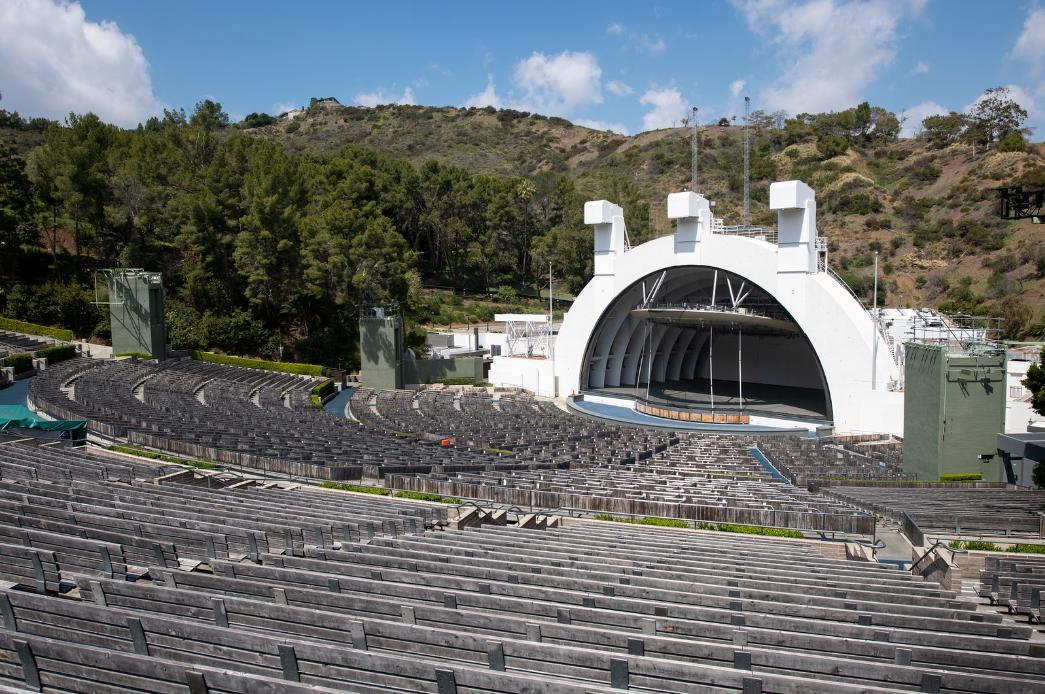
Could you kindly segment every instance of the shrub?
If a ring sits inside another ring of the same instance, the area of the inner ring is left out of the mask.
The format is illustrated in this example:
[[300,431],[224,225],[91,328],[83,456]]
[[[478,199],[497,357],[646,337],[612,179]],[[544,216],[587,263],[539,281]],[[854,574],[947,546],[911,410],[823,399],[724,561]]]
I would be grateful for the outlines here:
[[16,320],[4,317],[0,317],[0,330],[4,330],[34,335],[51,337],[60,340],[71,341],[73,337],[72,331],[66,329],[41,325],[33,323]]
[[495,295],[496,300],[505,303],[515,303],[518,299],[518,292],[512,287],[506,285],[502,285],[497,288]]
[[323,372],[323,367],[319,365],[270,361],[215,354],[198,350],[189,350],[189,356],[193,359],[205,362],[214,363],[286,373],[311,376],[321,376]]
[[325,481],[319,485],[324,488],[360,493],[387,496],[392,494],[391,490],[385,488],[375,487],[371,487],[341,482]]
[[76,356],[77,352],[75,346],[71,345],[56,345],[38,350],[36,354],[39,357],[47,359],[49,364],[56,364]]
[[457,497],[411,491],[400,491],[393,494],[394,497],[415,500],[451,504],[458,504],[463,503],[461,499]]
[[998,147],[998,152],[1025,152],[1027,148],[1027,142],[1021,133],[1017,131],[1009,134],[1000,141]]
[[978,481],[982,480],[982,473],[956,473],[952,474],[945,474],[940,476],[939,481],[942,482],[953,482],[974,481]]
[[334,382],[330,379],[312,388],[310,392],[310,401],[315,409],[323,409],[323,400],[335,390]]
[[311,393],[325,399],[329,395],[335,392],[336,389],[334,381],[329,379],[312,388]]
[[1020,553],[1045,554],[1045,545],[1039,544],[1033,544],[1020,543],[1011,546],[1005,551]]
[[13,367],[15,375],[30,371],[33,367],[33,358],[32,354],[26,353],[11,354],[4,358],[3,362],[6,367]]
[[128,446],[116,445],[108,446],[109,450],[127,454],[135,455],[139,457],[192,467],[200,469],[217,470],[223,470],[224,466],[220,462],[205,459],[199,460],[185,458],[163,454],[155,451]]
[[652,517],[632,518],[619,516],[603,513],[594,514],[594,520],[602,521],[657,526],[666,527],[687,528],[690,526],[686,520]]
[[1002,551],[1002,548],[992,542],[987,541],[967,540],[953,540],[947,545],[953,549],[983,551]]
[[800,539],[804,537],[802,533],[797,530],[759,526],[700,522],[697,527],[706,530],[714,530],[722,532],[778,537],[795,538]]
[[817,143],[817,149],[822,159],[829,159],[846,153],[848,149],[848,141],[843,137],[835,135],[826,135],[818,138]]
[[450,386],[457,385],[483,387],[489,387],[493,384],[482,380],[471,377],[451,377],[433,380],[432,383],[441,384]]

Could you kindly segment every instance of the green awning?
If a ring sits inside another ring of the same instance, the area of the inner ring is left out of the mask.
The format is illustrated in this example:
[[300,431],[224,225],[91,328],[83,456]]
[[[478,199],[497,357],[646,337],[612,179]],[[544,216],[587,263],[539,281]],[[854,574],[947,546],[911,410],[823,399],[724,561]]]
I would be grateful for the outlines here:
[[13,428],[30,429],[37,429],[47,431],[57,431],[80,432],[87,430],[87,420],[49,420],[40,418],[24,405],[0,405],[0,431]]

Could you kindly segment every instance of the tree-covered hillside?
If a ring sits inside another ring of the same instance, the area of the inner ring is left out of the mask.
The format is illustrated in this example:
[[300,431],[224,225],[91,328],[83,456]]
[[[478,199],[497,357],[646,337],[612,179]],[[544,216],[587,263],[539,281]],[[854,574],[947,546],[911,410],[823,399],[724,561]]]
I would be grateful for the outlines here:
[[[326,364],[356,361],[355,321],[362,303],[395,301],[415,323],[445,316],[444,295],[423,290],[434,285],[496,294],[506,301],[539,288],[550,261],[560,285],[576,292],[591,273],[591,240],[581,216],[584,199],[607,198],[625,205],[633,243],[670,231],[663,211],[665,194],[689,186],[689,131],[672,128],[626,137],[572,125],[564,120],[506,110],[411,107],[344,108],[332,101],[316,101],[297,119],[254,114],[233,124],[218,104],[204,100],[189,114],[174,110],[133,130],[116,129],[90,114],[72,115],[61,125],[0,111],[0,314],[70,327],[80,335],[104,337],[108,326],[92,300],[91,270],[118,265],[162,271],[168,291],[168,327],[176,347],[202,347],[269,357],[283,353]],[[866,103],[840,113],[772,118],[758,112],[752,116],[752,222],[773,223],[765,201],[772,180],[801,177],[817,189],[821,232],[830,238],[832,263],[857,291],[869,295],[870,261],[874,250],[882,252],[882,298],[889,305],[937,305],[947,310],[1005,315],[1011,337],[1039,330],[1045,306],[1045,240],[1040,227],[996,219],[993,187],[1045,182],[1042,145],[1027,145],[1018,108],[1001,93],[989,112],[927,119],[922,137],[899,141],[897,117]],[[717,202],[716,214],[739,222],[742,185],[741,129],[725,123],[700,130],[700,190]]]

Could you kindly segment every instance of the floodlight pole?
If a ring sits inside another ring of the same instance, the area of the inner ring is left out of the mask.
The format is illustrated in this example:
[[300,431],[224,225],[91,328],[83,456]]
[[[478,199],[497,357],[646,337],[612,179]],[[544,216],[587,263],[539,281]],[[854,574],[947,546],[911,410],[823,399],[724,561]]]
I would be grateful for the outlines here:
[[742,328],[738,328],[738,389],[739,408],[742,413],[743,407],[742,375]]
[[692,129],[691,134],[691,191],[697,193],[698,167],[698,108],[694,106],[691,113],[691,125]]
[[743,192],[743,222],[744,226],[749,225],[750,215],[749,216],[750,206],[749,187],[750,169],[749,164],[750,160],[749,151],[749,121],[750,97],[745,96],[744,103],[743,145],[743,165],[744,169]]
[[546,337],[546,347],[547,353],[551,366],[552,390],[552,396],[557,397],[556,381],[554,371],[554,345],[553,314],[553,285],[552,264],[549,260],[549,300],[548,329]]
[[878,260],[879,252],[875,250],[874,257],[874,285],[873,308],[872,313],[873,327],[872,340],[873,338],[872,359],[872,367],[871,371],[872,379],[872,390],[876,390],[877,356],[879,335],[878,334],[877,299],[878,273]]
[[[713,350],[714,328],[714,320],[709,321],[709,348],[708,352],[710,403],[712,415],[714,414],[714,394],[713,371]],[[714,273],[711,308],[714,310],[716,297],[718,269]]]

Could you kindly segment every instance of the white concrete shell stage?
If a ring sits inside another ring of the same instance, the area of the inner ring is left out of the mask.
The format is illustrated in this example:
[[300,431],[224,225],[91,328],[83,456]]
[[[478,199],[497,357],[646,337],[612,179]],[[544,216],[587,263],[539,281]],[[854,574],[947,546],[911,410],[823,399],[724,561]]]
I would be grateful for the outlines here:
[[[767,420],[812,419],[841,432],[902,432],[903,396],[889,389],[901,376],[886,340],[877,330],[870,315],[844,285],[827,272],[819,256],[814,191],[801,181],[774,182],[770,189],[770,207],[778,213],[777,243],[770,233],[724,227],[704,197],[689,191],[668,196],[668,217],[677,221],[675,233],[629,248],[622,208],[605,200],[585,203],[585,222],[594,226],[594,275],[566,315],[555,343],[552,364],[556,394],[563,396],[585,395],[604,402],[622,398],[621,405],[634,410],[636,401],[674,407],[707,409],[706,389],[710,385],[712,409],[750,413],[752,426],[762,414]],[[684,320],[655,319],[656,308],[701,305],[738,307],[738,298],[778,325],[776,330],[740,324],[761,322],[734,320],[732,328],[722,328],[728,317],[719,316],[703,321],[692,310]],[[495,358],[490,379],[497,384],[499,368]]]

